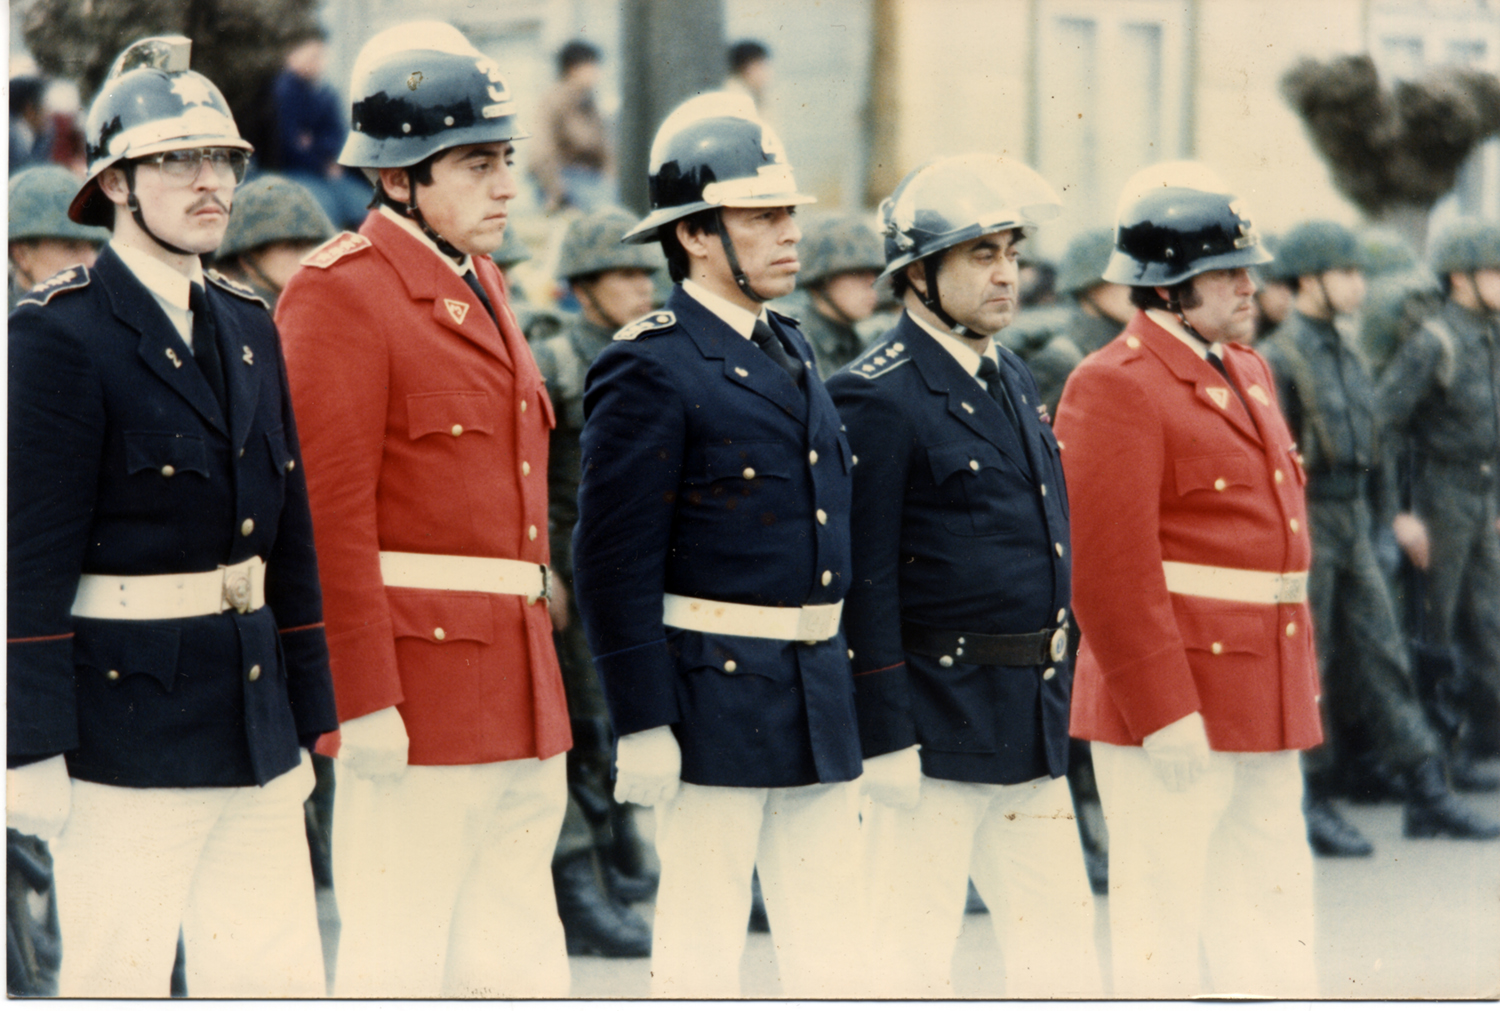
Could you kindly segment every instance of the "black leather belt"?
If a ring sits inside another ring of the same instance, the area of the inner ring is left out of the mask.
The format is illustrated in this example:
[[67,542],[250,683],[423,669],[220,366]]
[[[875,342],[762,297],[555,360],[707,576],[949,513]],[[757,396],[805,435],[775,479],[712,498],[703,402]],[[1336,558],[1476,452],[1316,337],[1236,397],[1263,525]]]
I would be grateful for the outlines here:
[[903,622],[902,629],[903,647],[908,652],[937,658],[946,667],[958,662],[989,666],[1027,667],[1060,662],[1066,657],[1068,646],[1068,625],[1022,634],[995,635],[939,630]]

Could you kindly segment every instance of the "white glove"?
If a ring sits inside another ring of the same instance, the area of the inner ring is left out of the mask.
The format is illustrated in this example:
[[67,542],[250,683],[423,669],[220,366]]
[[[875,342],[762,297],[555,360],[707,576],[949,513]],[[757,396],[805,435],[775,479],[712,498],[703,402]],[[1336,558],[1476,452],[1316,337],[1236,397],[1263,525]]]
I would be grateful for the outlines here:
[[71,785],[64,756],[56,756],[7,771],[7,826],[25,834],[36,836],[44,840],[51,840],[60,833],[68,818],[71,801]]
[[913,745],[906,748],[865,759],[860,783],[862,791],[876,802],[907,810],[914,808],[919,800],[921,780],[921,767],[918,752],[921,745]]
[[634,803],[649,807],[671,800],[678,790],[681,771],[681,754],[679,745],[669,726],[661,726],[619,737],[617,747],[617,779],[614,794],[619,803]]
[[407,767],[409,742],[403,719],[395,707],[387,707],[340,724],[340,761],[352,774],[365,779],[398,778],[403,775]]
[[1210,750],[1201,713],[1195,711],[1147,736],[1143,739],[1143,747],[1151,763],[1153,771],[1170,792],[1182,792],[1206,770]]

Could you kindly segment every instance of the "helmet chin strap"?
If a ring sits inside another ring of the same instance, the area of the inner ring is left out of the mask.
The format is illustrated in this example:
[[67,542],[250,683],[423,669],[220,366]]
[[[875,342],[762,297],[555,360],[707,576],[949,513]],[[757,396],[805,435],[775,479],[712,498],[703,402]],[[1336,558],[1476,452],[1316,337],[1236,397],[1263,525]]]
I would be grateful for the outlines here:
[[1179,298],[1175,291],[1168,300],[1168,310],[1174,314],[1187,334],[1202,343],[1206,349],[1213,347],[1211,342],[1206,338],[1187,320]]
[[386,193],[383,187],[378,187],[379,196],[389,206],[398,213],[414,222],[427,237],[432,240],[442,254],[449,257],[460,265],[467,255],[442,237],[426,220],[417,203],[417,185],[410,168],[406,168],[409,197],[405,203],[399,202]]
[[602,319],[606,325],[616,330],[621,328],[630,320],[617,320],[611,314],[607,313],[589,288],[576,284],[571,287],[574,294],[582,305],[590,309]]
[[719,235],[726,257],[727,262],[736,283],[742,292],[754,302],[761,303],[771,301],[770,297],[763,295],[755,290],[740,265],[733,243],[723,222],[721,208],[715,208],[713,219],[715,224],[715,232]]
[[939,258],[935,255],[924,258],[923,263],[927,292],[916,291],[919,299],[953,334],[962,338],[975,339],[983,335],[976,335],[966,326],[957,322],[942,306],[938,283]]
[[124,173],[127,183],[127,197],[126,206],[138,226],[152,241],[165,250],[176,255],[194,256],[198,254],[170,243],[153,232],[145,220],[141,206],[135,192],[135,162],[127,162],[123,167]]

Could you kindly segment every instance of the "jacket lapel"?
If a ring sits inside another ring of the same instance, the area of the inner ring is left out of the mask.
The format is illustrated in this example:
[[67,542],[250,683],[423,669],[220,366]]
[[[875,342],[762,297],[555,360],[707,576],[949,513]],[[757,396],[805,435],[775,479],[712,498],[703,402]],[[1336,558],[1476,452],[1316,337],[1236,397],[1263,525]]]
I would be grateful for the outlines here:
[[[1132,336],[1143,342],[1179,380],[1192,386],[1195,398],[1257,444],[1263,444],[1259,429],[1239,397],[1218,371],[1175,336],[1156,324],[1143,312],[1139,312],[1127,328],[1127,340]],[[1240,393],[1248,395],[1239,372],[1229,365],[1236,382],[1241,384]]]
[[705,358],[722,360],[722,374],[731,382],[767,399],[795,419],[805,422],[807,415],[807,397],[791,380],[788,375],[750,340],[744,337],[691,296],[679,289],[668,299],[667,307],[683,321],[684,329]]
[[215,302],[215,314],[221,359],[225,374],[230,416],[230,433],[232,448],[238,449],[244,445],[256,413],[261,369],[272,363],[257,361],[253,351],[232,324],[234,316],[224,308],[231,296],[223,296],[214,290],[214,284],[207,285],[208,297]]
[[[1016,432],[1000,406],[951,354],[917,324],[904,316],[897,332],[900,342],[905,344],[930,391],[946,398],[948,413],[994,446],[1024,473],[1029,472],[1030,468],[1020,434]],[[1018,400],[1015,405],[1018,413],[1023,407]]]
[[156,300],[128,267],[107,246],[96,262],[94,270],[109,298],[114,316],[141,336],[136,349],[148,369],[196,410],[210,426],[227,435],[228,429],[225,418],[211,387],[194,361],[191,352]]

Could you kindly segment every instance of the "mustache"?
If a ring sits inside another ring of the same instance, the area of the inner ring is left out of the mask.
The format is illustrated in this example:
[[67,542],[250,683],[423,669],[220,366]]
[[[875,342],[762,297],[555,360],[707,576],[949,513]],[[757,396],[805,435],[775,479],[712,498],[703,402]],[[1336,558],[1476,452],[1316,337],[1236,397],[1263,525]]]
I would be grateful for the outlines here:
[[223,201],[213,194],[206,194],[191,205],[187,213],[192,214],[210,205],[214,205],[221,209],[225,214],[230,213],[230,207]]

